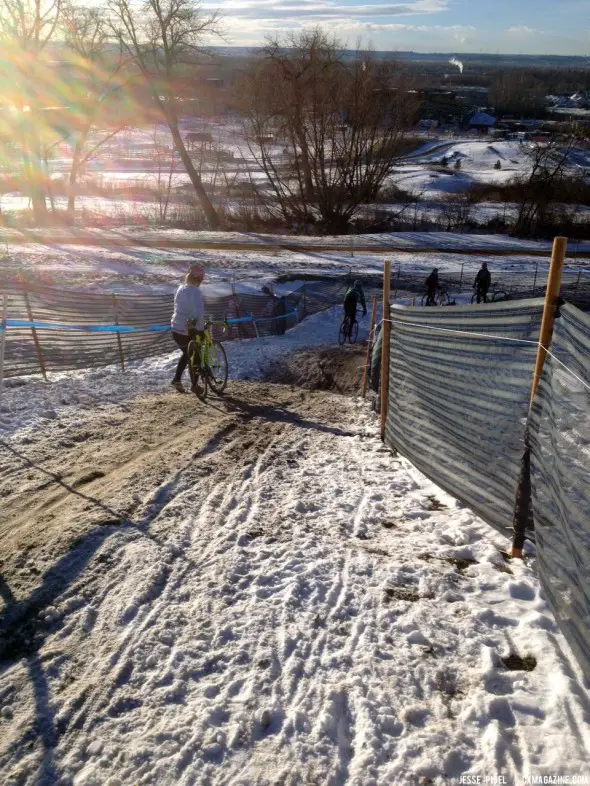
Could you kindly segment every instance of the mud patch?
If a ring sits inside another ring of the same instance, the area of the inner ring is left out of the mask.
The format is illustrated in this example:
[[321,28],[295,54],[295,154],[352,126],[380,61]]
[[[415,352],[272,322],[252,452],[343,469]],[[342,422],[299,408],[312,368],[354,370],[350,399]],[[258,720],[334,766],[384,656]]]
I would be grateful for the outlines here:
[[535,657],[529,655],[522,657],[515,653],[512,653],[501,660],[506,669],[513,671],[531,671],[535,669],[537,662]]
[[422,597],[419,593],[406,587],[396,586],[385,588],[385,597],[386,601],[395,600],[400,600],[408,602],[418,602]]
[[265,370],[265,381],[295,386],[311,390],[327,390],[346,395],[354,395],[360,390],[363,368],[365,361],[366,345],[361,344],[352,346],[332,347],[316,350],[304,350],[294,353],[286,359],[272,363]]
[[439,500],[433,495],[428,495],[424,504],[425,510],[432,511],[437,511],[446,510],[447,506]]

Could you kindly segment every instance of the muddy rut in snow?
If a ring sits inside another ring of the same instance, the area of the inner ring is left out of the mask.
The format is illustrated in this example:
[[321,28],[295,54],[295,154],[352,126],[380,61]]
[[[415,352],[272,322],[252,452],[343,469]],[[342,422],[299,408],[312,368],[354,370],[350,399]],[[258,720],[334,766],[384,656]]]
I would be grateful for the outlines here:
[[275,441],[279,446],[284,430],[300,429],[345,432],[343,408],[335,405],[339,398],[329,393],[279,385],[232,382],[223,398],[212,397],[205,405],[191,395],[167,394],[140,398],[125,403],[100,406],[83,422],[57,422],[20,443],[0,439],[0,498],[3,504],[0,525],[0,588],[1,604],[0,631],[4,640],[4,658],[18,657],[25,648],[34,647],[39,614],[74,581],[79,581],[89,561],[117,529],[164,540],[167,534],[160,524],[157,533],[150,530],[150,523],[171,499],[186,488],[201,488],[203,500],[213,487],[229,481],[242,467],[255,462],[259,454]]

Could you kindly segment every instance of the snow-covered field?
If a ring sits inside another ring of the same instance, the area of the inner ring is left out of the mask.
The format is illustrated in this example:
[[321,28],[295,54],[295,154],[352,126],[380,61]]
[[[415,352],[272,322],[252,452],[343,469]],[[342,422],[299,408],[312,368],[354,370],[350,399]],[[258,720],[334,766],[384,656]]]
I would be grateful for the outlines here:
[[[319,275],[382,275],[384,258],[391,259],[393,271],[426,273],[436,266],[442,272],[459,272],[463,266],[466,280],[486,261],[496,279],[504,273],[544,274],[548,268],[551,251],[551,243],[539,241],[524,241],[500,235],[459,235],[452,233],[387,233],[353,237],[339,236],[316,238],[309,236],[289,237],[233,232],[222,233],[178,231],[136,232],[129,228],[123,232],[88,232],[66,237],[57,231],[40,242],[33,233],[0,233],[0,276],[15,277],[22,274],[50,285],[102,289],[118,292],[168,292],[173,290],[191,262],[198,261],[206,269],[207,283],[234,282],[241,279],[253,281],[256,288],[278,276]],[[573,275],[587,276],[590,242],[570,242],[565,267]]]
[[[165,187],[170,173],[172,201],[187,201],[191,192],[189,180],[178,157],[173,155],[171,134],[165,126],[130,128],[110,140],[86,165],[79,178],[78,211],[90,211],[116,224],[128,219],[150,224],[158,221],[157,203],[144,202],[127,192],[130,188],[155,191],[159,184]],[[414,195],[424,217],[437,218],[437,205],[464,193],[475,184],[503,184],[518,175],[525,175],[531,165],[527,156],[528,142],[499,140],[492,137],[453,139],[443,136],[425,143],[416,137],[416,149],[405,155],[387,182]],[[218,191],[216,198],[228,209],[242,205],[237,188],[248,187],[254,180],[261,184],[267,179],[249,150],[242,123],[206,123],[187,119],[182,124],[182,134],[200,130],[211,135],[211,142],[193,151],[204,181],[211,182]],[[53,179],[66,179],[71,164],[72,148],[66,141],[59,146],[49,167]],[[0,207],[4,213],[18,213],[29,208],[29,200],[19,192],[0,195]],[[590,170],[590,153],[582,148],[571,153],[569,164],[573,173]],[[493,218],[506,219],[507,213],[503,206],[494,211],[489,204],[485,209],[474,208],[471,218],[483,224]],[[282,145],[278,143],[270,149],[280,165],[287,161]],[[53,202],[58,209],[65,208],[65,198],[56,195]],[[95,145],[102,135],[97,132],[90,141]],[[104,197],[105,188],[112,191],[112,199]],[[439,166],[444,157],[448,167]],[[222,157],[221,162],[215,158],[219,152]]]
[[0,762],[4,783],[126,786],[130,784],[458,784],[460,776],[504,777],[504,784],[519,784],[528,776],[590,776],[590,705],[586,686],[540,590],[532,548],[524,563],[506,559],[507,541],[379,442],[375,418],[367,404],[327,392],[277,386],[259,381],[266,364],[297,348],[333,344],[340,315],[339,308],[310,318],[285,336],[229,345],[233,379],[225,399],[206,405],[168,391],[174,357],[136,365],[124,377],[112,369],[65,375],[48,385],[31,381],[3,391],[0,489],[7,519],[0,525],[3,616],[0,620]]

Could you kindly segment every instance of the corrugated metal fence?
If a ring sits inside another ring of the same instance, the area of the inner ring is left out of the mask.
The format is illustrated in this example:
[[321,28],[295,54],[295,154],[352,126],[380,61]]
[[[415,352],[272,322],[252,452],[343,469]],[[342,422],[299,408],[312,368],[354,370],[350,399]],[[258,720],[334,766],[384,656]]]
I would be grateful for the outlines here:
[[529,416],[530,395],[544,300],[534,300],[450,308],[391,308],[390,386],[385,440],[443,488],[473,508],[486,522],[511,537],[526,436],[530,451],[530,472],[532,479],[532,523],[535,530],[540,574],[555,615],[589,679],[590,669],[590,318],[571,305],[562,306],[556,326],[551,352]]
[[[170,334],[170,320],[173,309],[173,295],[119,295],[79,292],[31,283],[0,282],[0,319],[3,319],[3,303],[7,305],[3,373],[4,377],[72,370],[133,361],[176,350]],[[308,315],[327,308],[342,299],[344,284],[342,280],[307,282],[282,298],[268,294],[236,294],[215,298],[205,297],[206,315],[215,320],[229,320],[229,331],[223,336],[225,340],[248,338],[283,333]]]
[[575,653],[590,678],[590,318],[570,305],[565,305],[556,321],[551,348],[552,356],[547,359],[529,420],[529,439],[531,450],[532,507],[539,568],[545,591],[562,629]]
[[489,523],[506,532],[511,529],[518,473],[524,446],[524,425],[526,421],[543,303],[542,299],[485,305],[427,309],[395,307],[391,309],[390,395],[385,440],[413,461],[422,471],[471,507]]

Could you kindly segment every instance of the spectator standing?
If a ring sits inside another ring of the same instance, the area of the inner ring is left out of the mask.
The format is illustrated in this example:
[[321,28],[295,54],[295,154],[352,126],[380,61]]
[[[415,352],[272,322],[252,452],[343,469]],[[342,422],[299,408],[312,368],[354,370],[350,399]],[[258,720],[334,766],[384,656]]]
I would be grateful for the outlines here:
[[487,262],[483,262],[481,267],[476,276],[474,284],[474,289],[476,290],[477,302],[478,304],[482,302],[487,303],[487,296],[491,283],[491,275],[487,266]]

